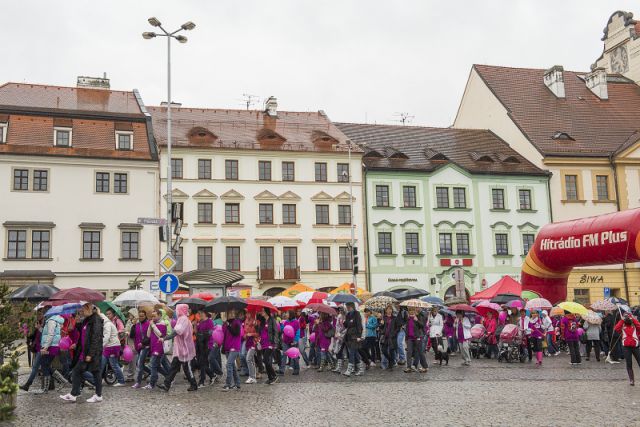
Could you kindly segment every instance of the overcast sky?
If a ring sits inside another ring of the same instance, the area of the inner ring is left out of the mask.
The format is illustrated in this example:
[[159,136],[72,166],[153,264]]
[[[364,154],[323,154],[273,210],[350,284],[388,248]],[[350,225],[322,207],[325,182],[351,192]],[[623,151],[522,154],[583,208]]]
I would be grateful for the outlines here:
[[521,67],[545,68],[558,63],[571,70],[587,70],[602,51],[601,33],[610,15],[618,9],[640,13],[639,3],[628,0],[597,1],[575,0],[505,0],[501,1],[363,0],[175,0],[41,1],[23,0],[3,4],[0,23],[3,32],[1,80],[73,86],[77,75],[109,75],[113,89],[139,89],[146,104],[155,105],[166,99],[166,44],[163,39],[143,40],[140,33],[151,30],[146,18],[156,15],[169,30],[191,19],[197,26],[186,45],[173,44],[173,99],[187,107],[243,108],[243,94],[252,94],[262,99],[277,95],[280,109],[298,111],[325,110],[334,121],[345,121],[394,124],[398,113],[410,113],[414,125],[445,126],[452,124],[472,63]]

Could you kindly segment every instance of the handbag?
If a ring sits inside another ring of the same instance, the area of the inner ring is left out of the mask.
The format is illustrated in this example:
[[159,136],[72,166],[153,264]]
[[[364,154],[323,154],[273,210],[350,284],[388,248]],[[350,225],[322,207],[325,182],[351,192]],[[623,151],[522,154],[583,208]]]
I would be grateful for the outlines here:
[[163,346],[163,350],[165,354],[173,354],[173,340],[166,340],[162,342]]

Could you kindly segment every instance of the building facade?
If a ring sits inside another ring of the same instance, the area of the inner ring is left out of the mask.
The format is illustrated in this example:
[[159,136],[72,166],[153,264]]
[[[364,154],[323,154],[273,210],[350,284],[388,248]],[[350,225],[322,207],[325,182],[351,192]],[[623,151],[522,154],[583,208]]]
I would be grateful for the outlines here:
[[[640,160],[638,124],[640,120],[640,88],[635,82],[640,64],[634,65],[637,47],[636,24],[627,13],[615,12],[610,19],[605,30],[605,51],[589,72],[566,71],[560,65],[544,70],[476,65],[472,68],[454,124],[456,128],[489,129],[506,141],[515,150],[539,167],[552,173],[550,187],[552,220],[556,222],[640,207]],[[585,303],[607,296],[617,296],[629,299],[635,304],[640,302],[638,281],[640,272],[635,264],[574,269],[569,279],[569,298]]]
[[111,91],[108,79],[78,78],[78,87],[66,87],[10,83],[0,86],[0,218],[0,238],[2,242],[2,256],[0,260],[0,281],[16,286],[28,283],[49,283],[61,288],[84,286],[112,294],[128,289],[130,281],[138,277],[147,281],[157,276],[158,264],[158,228],[144,228],[137,224],[137,217],[156,217],[159,209],[158,192],[158,158],[150,127],[150,119],[137,91]]
[[353,124],[337,124],[352,141],[362,145],[364,152],[366,198],[368,279],[373,292],[412,286],[428,290],[433,294],[445,298],[456,294],[455,270],[462,270],[465,293],[471,295],[491,285],[507,274],[519,279],[522,262],[540,227],[549,222],[548,174],[533,165],[489,131]]
[[[276,101],[272,98],[264,111],[200,109],[182,108],[172,109],[174,135],[172,147],[173,202],[183,204],[184,222],[181,234],[182,244],[177,252],[179,263],[178,272],[219,268],[239,272],[246,278],[240,283],[251,286],[252,294],[276,294],[298,281],[317,289],[330,289],[352,280],[352,270],[350,244],[353,223],[356,246],[363,247],[361,150],[354,145],[350,160],[346,138],[331,122],[323,112],[278,112]],[[166,108],[151,107],[156,137],[159,141],[162,187],[166,185]],[[357,285],[365,287],[364,263],[360,262]]]

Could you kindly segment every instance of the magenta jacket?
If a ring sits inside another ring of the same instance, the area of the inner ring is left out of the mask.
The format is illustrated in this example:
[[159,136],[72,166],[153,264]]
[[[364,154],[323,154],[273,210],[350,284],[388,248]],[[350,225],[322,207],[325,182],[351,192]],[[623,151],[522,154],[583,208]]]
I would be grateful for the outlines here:
[[[150,352],[151,356],[162,356],[164,353],[163,343],[159,341],[160,338],[156,336],[156,335],[152,329],[150,332]],[[155,323],[156,328],[161,332],[161,337],[166,336],[167,327],[162,321],[158,321],[160,322]]]

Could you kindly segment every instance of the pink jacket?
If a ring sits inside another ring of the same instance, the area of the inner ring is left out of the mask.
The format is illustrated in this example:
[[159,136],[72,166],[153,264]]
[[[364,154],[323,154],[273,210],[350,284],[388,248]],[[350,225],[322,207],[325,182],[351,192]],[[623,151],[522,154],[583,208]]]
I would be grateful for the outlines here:
[[175,335],[173,343],[173,356],[178,358],[179,361],[183,362],[187,362],[193,359],[196,354],[195,345],[193,339],[193,328],[188,316],[188,306],[185,304],[178,304],[176,307],[178,318],[174,328]]

